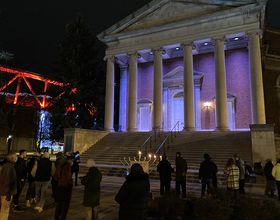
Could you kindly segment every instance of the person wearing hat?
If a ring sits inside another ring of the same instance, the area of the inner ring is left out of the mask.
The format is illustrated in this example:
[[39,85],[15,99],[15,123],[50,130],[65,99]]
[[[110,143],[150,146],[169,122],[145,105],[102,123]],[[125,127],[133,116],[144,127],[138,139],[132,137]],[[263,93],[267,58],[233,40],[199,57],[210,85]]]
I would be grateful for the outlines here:
[[199,170],[199,180],[201,180],[202,185],[201,192],[201,196],[204,196],[205,194],[206,184],[207,186],[207,190],[209,190],[212,186],[213,188],[212,181],[213,177],[218,171],[215,167],[213,163],[210,161],[210,157],[209,154],[205,153],[204,156],[204,160],[205,161],[201,162]]
[[36,206],[34,209],[39,211],[37,212],[41,212],[43,211],[43,207],[45,203],[46,193],[50,180],[50,178],[55,172],[55,168],[54,164],[50,161],[48,152],[44,152],[42,157],[33,167],[31,173],[33,177],[35,177],[36,202]]
[[30,207],[32,202],[35,202],[35,178],[31,175],[31,171],[34,165],[35,165],[35,161],[38,161],[40,158],[40,154],[38,152],[34,152],[33,155],[33,156],[29,162],[28,161],[27,168],[27,173],[28,177],[27,179],[29,184],[28,189],[26,195],[26,207]]
[[53,177],[57,182],[57,189],[55,195],[54,195],[57,202],[56,208],[55,211],[55,220],[65,220],[67,215],[71,198],[73,185],[71,169],[71,167],[73,164],[74,156],[68,156],[66,160],[57,166],[55,173]]
[[235,159],[236,165],[239,169],[239,190],[238,190],[240,194],[245,194],[245,188],[244,190],[245,182],[245,168],[244,161],[240,158],[239,154],[235,153],[233,156],[234,161]]
[[85,186],[84,193],[83,201],[83,205],[85,208],[86,220],[90,220],[93,219],[97,220],[98,218],[98,206],[100,203],[100,183],[102,179],[102,175],[98,168],[95,165],[95,163],[93,159],[89,159],[86,164],[86,166],[88,169],[87,175],[82,178],[81,183]]
[[160,176],[160,194],[163,195],[165,191],[166,192],[169,192],[170,190],[171,177],[171,173],[175,171],[174,170],[171,166],[171,163],[167,160],[167,156],[164,154],[162,158],[162,161],[160,161],[157,167],[157,171],[159,172]]

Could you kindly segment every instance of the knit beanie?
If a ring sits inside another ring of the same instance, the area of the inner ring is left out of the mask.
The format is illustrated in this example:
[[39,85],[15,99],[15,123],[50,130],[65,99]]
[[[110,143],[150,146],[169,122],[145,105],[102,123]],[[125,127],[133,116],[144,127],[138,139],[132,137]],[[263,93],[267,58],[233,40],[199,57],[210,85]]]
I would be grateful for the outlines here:
[[90,168],[95,166],[95,163],[93,159],[88,159],[87,164],[86,162],[86,167]]
[[49,158],[49,153],[48,152],[44,152],[42,158]]

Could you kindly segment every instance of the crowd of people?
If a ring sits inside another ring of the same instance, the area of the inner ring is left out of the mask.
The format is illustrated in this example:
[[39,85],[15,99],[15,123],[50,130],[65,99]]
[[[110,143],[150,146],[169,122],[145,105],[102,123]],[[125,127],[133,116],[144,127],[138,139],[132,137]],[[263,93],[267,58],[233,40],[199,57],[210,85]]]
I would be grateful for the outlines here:
[[[78,150],[75,154],[66,153],[64,154],[61,152],[57,153],[55,162],[50,161],[50,156],[48,152],[34,152],[32,158],[26,163],[27,152],[24,149],[19,151],[19,156],[15,153],[9,153],[6,157],[0,164],[0,185],[1,207],[0,220],[8,220],[11,202],[13,203],[13,212],[21,212],[23,211],[19,203],[19,198],[26,182],[28,182],[28,189],[27,189],[25,206],[30,207],[34,202],[35,206],[34,209],[41,213],[43,210],[46,198],[46,194],[50,181],[52,185],[52,198],[54,199],[55,209],[54,220],[65,220],[67,215],[72,194],[73,184],[78,185],[78,176],[80,159]],[[102,178],[102,174],[95,165],[93,160],[89,159],[86,164],[88,171],[85,177],[80,177],[82,185],[85,185],[83,204],[87,220],[97,219],[99,201],[100,199],[100,183]],[[72,178],[75,173],[74,184]]]
[[[0,172],[0,184],[1,206],[0,220],[4,220],[8,219],[11,200],[13,203],[13,212],[21,212],[22,210],[19,204],[19,198],[26,181],[28,182],[28,187],[26,195],[26,207],[30,207],[32,203],[35,203],[35,211],[42,212],[44,207],[48,185],[51,181],[52,187],[52,197],[56,206],[54,215],[55,220],[62,220],[66,218],[70,203],[72,192],[73,184],[78,185],[78,176],[80,159],[79,152],[72,154],[60,152],[56,154],[56,162],[51,162],[49,152],[40,153],[36,151],[26,165],[25,159],[27,155],[26,150],[20,150],[18,157],[15,153],[9,153],[4,161],[0,163],[1,167]],[[130,219],[137,220],[148,219],[148,203],[151,197],[150,188],[149,175],[143,171],[143,167],[138,163],[134,163],[131,167],[129,175],[126,176],[126,180],[115,197],[115,201],[120,204],[119,213],[119,220],[126,220]],[[89,159],[86,163],[88,171],[84,177],[80,177],[81,184],[85,186],[84,192],[83,203],[87,220],[98,219],[98,208],[100,201],[100,185],[102,178],[100,170],[96,167],[93,159]],[[244,188],[246,172],[245,163],[236,152],[227,162],[224,171],[227,189],[236,193],[245,194]],[[217,176],[218,168],[209,154],[205,153],[199,169],[199,180],[201,183],[201,196],[205,195],[206,188],[217,187]],[[177,152],[175,162],[176,184],[175,188],[177,197],[186,198],[186,179],[188,167],[187,162],[182,156],[181,152]],[[279,190],[280,188],[280,160],[278,160],[275,167],[271,159],[267,159],[263,172],[267,181],[265,195],[274,196],[276,184]],[[163,195],[171,190],[171,173],[175,171],[165,154],[162,159],[157,166],[157,170],[160,176],[160,194]],[[72,178],[75,173],[74,184]],[[280,199],[280,190],[277,191]]]

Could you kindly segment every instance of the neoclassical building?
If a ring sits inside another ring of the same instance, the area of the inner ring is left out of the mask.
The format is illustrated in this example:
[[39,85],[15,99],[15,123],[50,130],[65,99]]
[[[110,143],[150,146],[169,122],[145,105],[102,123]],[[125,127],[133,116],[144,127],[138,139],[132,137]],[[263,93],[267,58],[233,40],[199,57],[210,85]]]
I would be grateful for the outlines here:
[[248,130],[250,124],[266,124],[260,42],[264,23],[265,1],[242,0],[238,1],[206,0],[153,0],[148,4],[96,36],[107,46],[105,58],[107,62],[105,118],[104,130],[113,131],[115,67],[119,64],[120,70],[120,87],[119,122],[123,131],[148,131],[160,126],[165,130],[170,130],[178,122],[180,129],[188,131],[213,130],[223,131],[230,130]]

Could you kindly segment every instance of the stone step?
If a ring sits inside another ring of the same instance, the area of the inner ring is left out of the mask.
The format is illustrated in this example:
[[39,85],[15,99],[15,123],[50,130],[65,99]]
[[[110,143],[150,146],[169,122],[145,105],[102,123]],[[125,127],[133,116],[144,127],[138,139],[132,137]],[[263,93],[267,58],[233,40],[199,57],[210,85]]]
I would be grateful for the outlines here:
[[[109,176],[127,177],[127,171],[125,167],[123,166],[109,166],[107,165],[95,164],[102,173],[102,175]],[[266,183],[265,177],[263,176],[258,176],[254,174],[251,174],[251,178],[249,182],[246,182],[246,187],[251,187],[264,188]],[[187,173],[187,182],[193,183],[197,183],[199,182],[198,175],[198,170],[195,170],[189,169]],[[217,175],[218,183],[218,185],[225,185],[225,177],[223,176],[223,172],[219,171]],[[159,173],[155,170],[153,170],[149,175],[150,180],[151,179],[155,179],[159,180]],[[87,170],[87,169],[84,164],[80,164],[80,173],[82,174],[86,174]],[[175,172],[173,172],[172,175],[172,181],[175,181]]]

